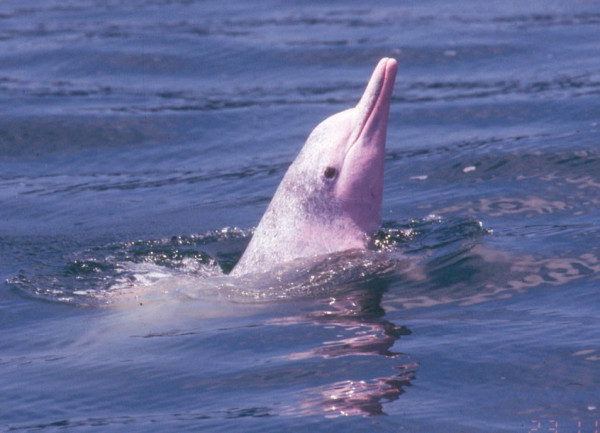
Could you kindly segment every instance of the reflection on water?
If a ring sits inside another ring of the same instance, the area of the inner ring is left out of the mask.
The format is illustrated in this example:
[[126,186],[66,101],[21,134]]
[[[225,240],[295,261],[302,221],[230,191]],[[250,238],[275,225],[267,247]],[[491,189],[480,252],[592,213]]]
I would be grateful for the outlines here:
[[[321,308],[302,316],[295,316],[271,320],[271,324],[285,326],[309,323],[314,326],[326,328],[338,338],[321,342],[319,346],[299,352],[291,353],[285,357],[292,361],[323,358],[328,359],[349,357],[363,363],[379,365],[374,377],[366,378],[364,373],[359,376],[351,370],[350,377],[330,383],[314,386],[303,391],[300,407],[295,409],[288,408],[287,413],[296,411],[304,415],[324,413],[328,417],[355,415],[373,416],[385,414],[384,404],[397,400],[415,378],[418,365],[409,355],[396,351],[392,348],[398,339],[411,334],[410,329],[395,324],[385,318],[385,312],[381,305],[381,299],[387,288],[386,283],[373,281],[362,289],[337,298],[331,298],[319,302]],[[370,367],[364,371],[374,371]]]

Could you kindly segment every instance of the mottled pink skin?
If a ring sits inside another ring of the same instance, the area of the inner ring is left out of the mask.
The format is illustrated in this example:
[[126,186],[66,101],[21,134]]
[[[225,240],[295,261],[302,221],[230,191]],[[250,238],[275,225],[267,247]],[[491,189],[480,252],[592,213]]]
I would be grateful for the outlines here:
[[[314,129],[298,156],[287,171],[244,254],[234,269],[231,275],[240,275],[252,272],[264,272],[275,266],[295,259],[358,248],[366,248],[369,234],[379,226],[381,217],[385,145],[390,102],[398,65],[394,59],[384,58],[377,65],[364,93],[356,107],[331,116]],[[333,170],[335,176],[325,175]]]

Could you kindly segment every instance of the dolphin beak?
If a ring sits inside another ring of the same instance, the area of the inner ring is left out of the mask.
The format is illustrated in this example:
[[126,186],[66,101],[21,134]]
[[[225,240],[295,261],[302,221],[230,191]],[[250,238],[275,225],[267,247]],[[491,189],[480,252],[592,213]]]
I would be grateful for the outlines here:
[[378,136],[382,136],[384,144],[392,92],[397,71],[397,60],[390,58],[383,58],[378,63],[368,83],[365,91],[360,100],[355,108],[357,121],[350,140],[352,144],[364,137]]

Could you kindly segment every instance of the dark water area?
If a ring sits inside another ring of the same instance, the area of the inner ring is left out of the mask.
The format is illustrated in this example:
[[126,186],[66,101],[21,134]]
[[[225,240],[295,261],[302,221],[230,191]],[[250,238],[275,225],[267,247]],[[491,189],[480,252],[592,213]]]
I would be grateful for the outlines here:
[[[0,368],[0,431],[158,431],[533,432],[594,433],[600,430],[600,1],[418,2],[236,2],[156,0],[114,1],[6,1],[0,4]],[[388,128],[382,226],[368,251],[334,255],[308,265],[294,278],[269,273],[238,281],[223,276],[239,258],[286,169],[313,128],[327,116],[355,105],[378,59],[396,57],[399,66]]]

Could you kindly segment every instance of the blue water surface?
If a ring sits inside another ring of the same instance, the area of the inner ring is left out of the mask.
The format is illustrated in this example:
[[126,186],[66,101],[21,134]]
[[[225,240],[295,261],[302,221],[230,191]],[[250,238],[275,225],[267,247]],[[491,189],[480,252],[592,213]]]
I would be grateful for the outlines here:
[[[521,1],[319,2],[154,0],[3,0],[0,6],[0,412],[1,431],[412,432],[598,432],[600,412],[600,1]],[[240,282],[223,276],[239,258],[286,169],[315,125],[330,115],[356,104],[378,59],[394,56],[399,65],[388,130],[382,228],[374,235],[371,250],[321,258],[292,277],[266,274]]]

